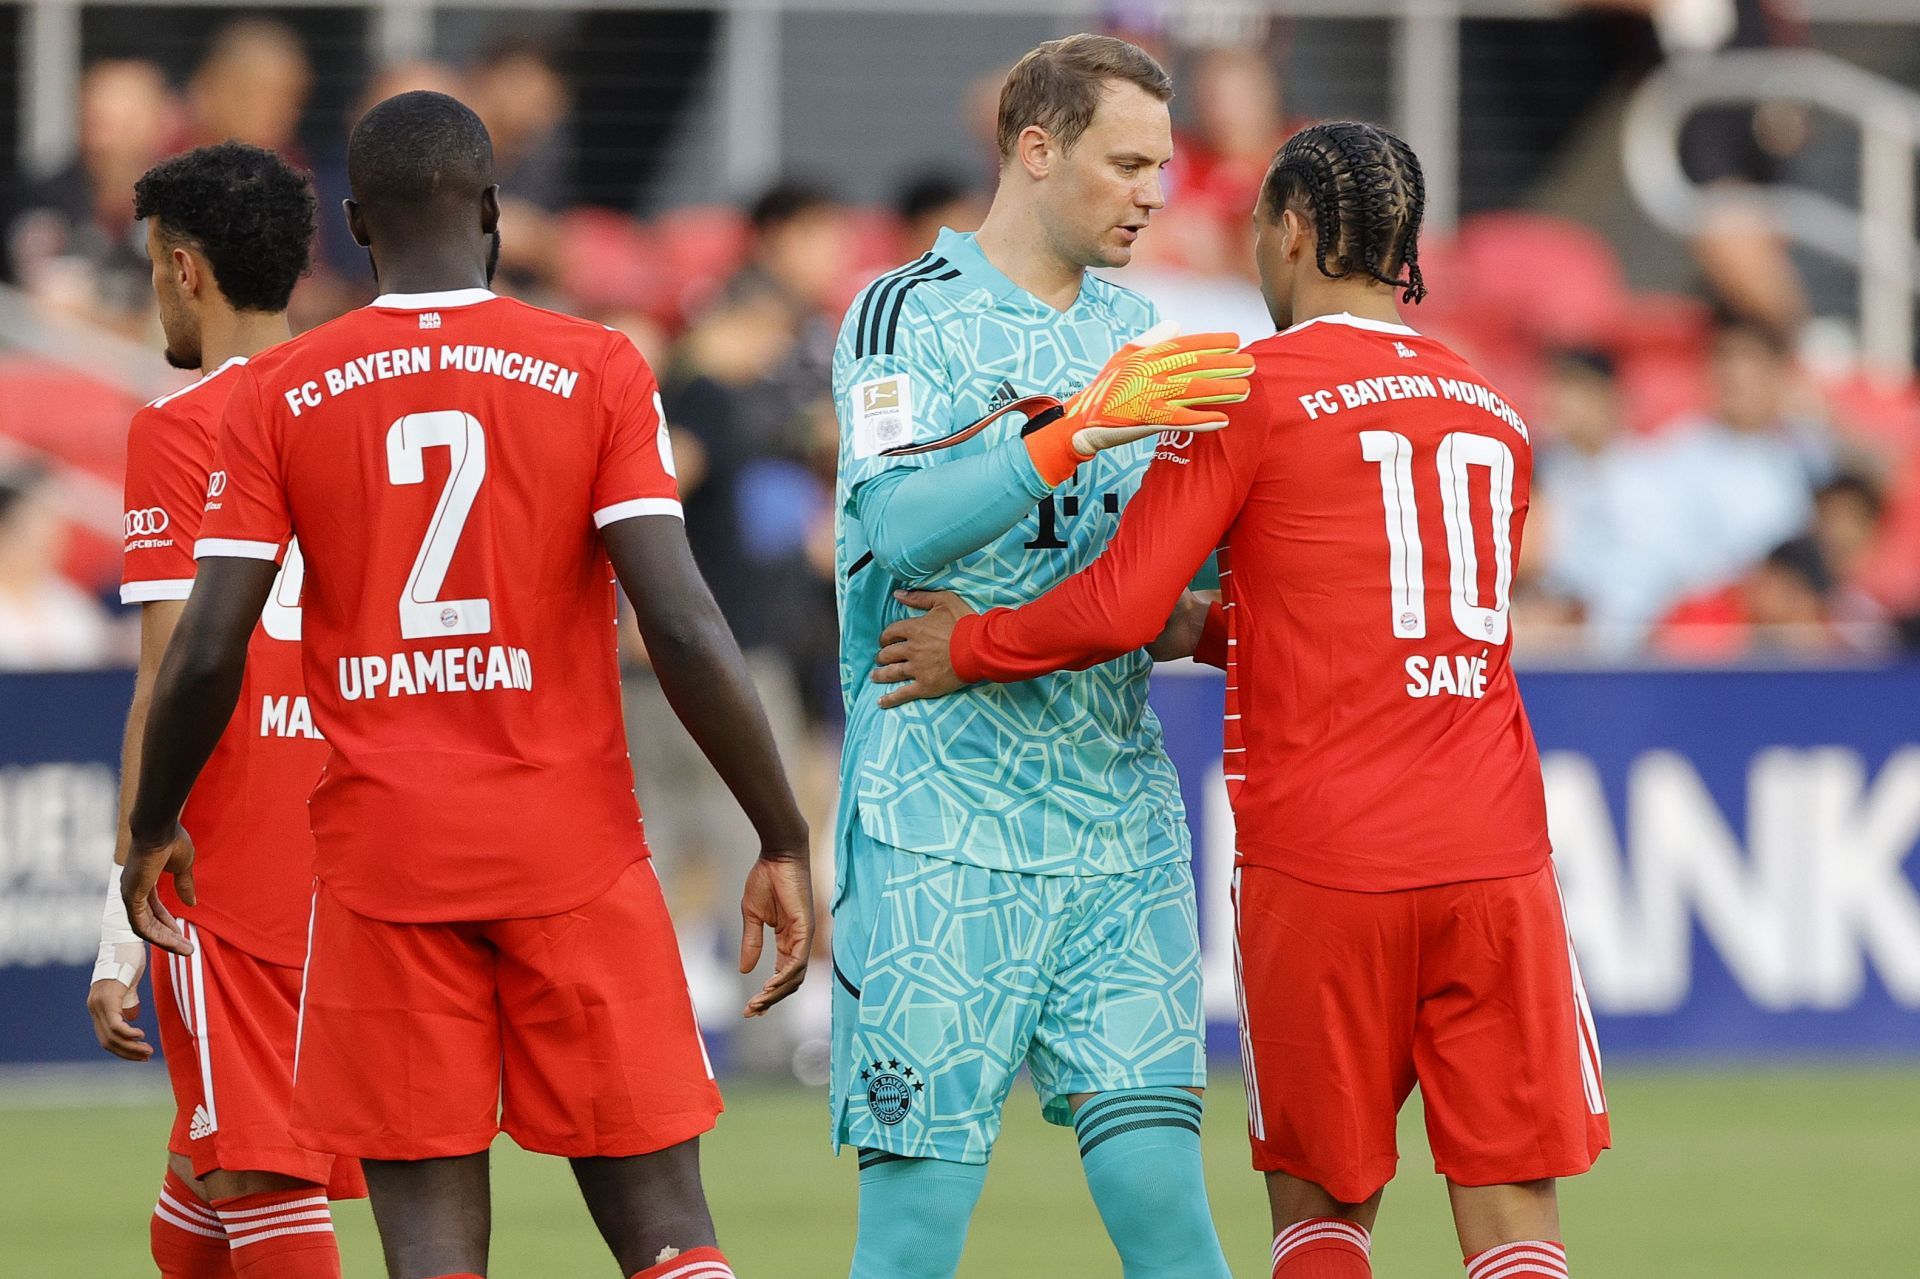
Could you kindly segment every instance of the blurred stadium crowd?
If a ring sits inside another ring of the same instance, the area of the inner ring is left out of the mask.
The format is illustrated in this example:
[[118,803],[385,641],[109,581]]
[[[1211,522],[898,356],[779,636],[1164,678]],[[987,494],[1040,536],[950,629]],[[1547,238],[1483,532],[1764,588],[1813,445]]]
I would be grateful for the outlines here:
[[[1458,345],[1503,387],[1537,431],[1540,475],[1515,605],[1527,649],[1683,659],[1857,657],[1920,643],[1920,397],[1912,383],[1805,356],[1806,304],[1790,259],[1752,206],[1732,197],[1694,243],[1694,275],[1659,295],[1630,290],[1612,245],[1580,224],[1524,211],[1481,212],[1423,246],[1433,297],[1408,318]],[[955,112],[979,152],[973,171],[910,174],[890,207],[854,207],[825,183],[783,180],[739,206],[678,207],[645,219],[583,199],[574,186],[573,86],[540,44],[509,38],[462,66],[413,61],[379,70],[361,93],[362,107],[405,88],[440,88],[471,101],[494,133],[507,209],[499,285],[521,297],[600,319],[629,333],[662,374],[694,546],[730,619],[805,722],[830,723],[836,712],[830,526],[835,427],[829,399],[829,357],[841,308],[867,278],[922,251],[940,226],[971,227],[991,194],[993,71]],[[346,188],[340,150],[311,154],[301,140],[315,69],[298,34],[270,18],[243,18],[217,31],[182,84],[141,58],[102,59],[87,67],[80,92],[77,154],[63,171],[13,184],[5,205],[4,274],[39,306],[158,349],[142,237],[129,212],[132,181],[155,160],[187,146],[232,136],[283,151],[314,171],[324,217],[317,267],[294,298],[296,330],[365,302],[374,290],[367,261],[334,212]],[[60,485],[117,485],[115,436],[127,405],[72,373],[9,355],[0,368],[0,668],[75,667],[125,660],[128,637],[109,609],[118,546],[104,533],[69,543]],[[1183,50],[1160,43],[1179,75],[1181,135],[1166,208],[1122,278],[1190,326],[1237,326],[1249,340],[1269,328],[1251,278],[1248,213],[1273,148],[1304,121],[1288,114],[1276,62],[1257,41]],[[1770,176],[1768,138],[1793,128],[1737,111],[1703,115],[1686,146],[1695,176],[1734,191]],[[1792,38],[1775,20],[1748,42]]]
[[[1794,261],[1746,191],[1770,179],[1797,126],[1762,110],[1703,114],[1684,144],[1689,171],[1726,194],[1689,249],[1690,268],[1658,293],[1630,287],[1617,247],[1596,229],[1533,210],[1479,211],[1422,244],[1431,297],[1408,321],[1455,344],[1492,377],[1532,425],[1539,460],[1525,552],[1513,593],[1522,660],[1855,661],[1920,648],[1920,386],[1822,353]],[[825,812],[838,710],[831,526],[836,437],[828,374],[840,313],[865,280],[924,251],[942,225],[970,230],[992,194],[995,67],[952,109],[977,159],[950,172],[904,172],[890,204],[856,205],[828,183],[796,174],[733,206],[682,206],[639,217],[581,185],[576,90],[549,47],[514,37],[460,65],[409,61],[376,71],[359,94],[360,108],[407,88],[439,88],[472,103],[492,131],[504,193],[501,290],[610,324],[630,334],[661,376],[692,545],[745,649],[800,783]],[[368,261],[344,230],[344,129],[313,130],[314,53],[291,26],[252,16],[217,29],[183,79],[140,57],[106,57],[87,66],[79,93],[77,154],[59,173],[13,179],[0,206],[0,273],[36,311],[160,350],[141,229],[131,219],[131,185],[152,162],[188,146],[233,137],[282,151],[314,172],[323,218],[316,267],[293,299],[296,331],[368,301],[374,292]],[[11,351],[0,355],[0,671],[129,663],[134,630],[116,604],[120,466],[131,397],[67,365]],[[1307,119],[1291,114],[1272,44],[1249,38],[1197,48],[1121,23],[1122,33],[1152,45],[1176,73],[1178,140],[1169,198],[1119,281],[1147,293],[1189,329],[1235,327],[1249,341],[1271,330],[1252,278],[1249,214],[1273,149]],[[686,871],[670,894],[694,935],[683,937],[696,990],[727,990],[717,973],[728,898],[754,842],[724,791],[665,712],[632,636],[634,751],[653,844]],[[1795,40],[1769,0],[1726,0],[1738,21],[1711,37],[1722,46]],[[1658,22],[1660,0],[1609,0],[1610,19],[1638,23],[1655,60],[1697,38]]]

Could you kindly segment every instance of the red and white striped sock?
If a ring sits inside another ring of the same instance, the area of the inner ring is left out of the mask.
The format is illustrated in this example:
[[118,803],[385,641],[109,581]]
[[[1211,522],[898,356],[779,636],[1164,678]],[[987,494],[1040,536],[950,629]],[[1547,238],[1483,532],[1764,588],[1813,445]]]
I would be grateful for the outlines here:
[[1272,1279],[1370,1279],[1370,1234],[1364,1227],[1341,1218],[1319,1217],[1299,1222],[1281,1231],[1274,1241],[1272,1257]]
[[239,1279],[340,1279],[341,1273],[337,1242],[324,1189],[314,1184],[292,1189],[221,1199],[215,1205],[232,1249],[234,1272]]
[[681,1252],[633,1275],[630,1279],[735,1279],[734,1272],[718,1247],[700,1247]]
[[1556,1241],[1527,1240],[1497,1245],[1465,1260],[1468,1279],[1571,1279],[1564,1245]]
[[215,1210],[203,1200],[171,1169],[167,1170],[150,1225],[151,1253],[163,1279],[235,1279],[226,1233]]

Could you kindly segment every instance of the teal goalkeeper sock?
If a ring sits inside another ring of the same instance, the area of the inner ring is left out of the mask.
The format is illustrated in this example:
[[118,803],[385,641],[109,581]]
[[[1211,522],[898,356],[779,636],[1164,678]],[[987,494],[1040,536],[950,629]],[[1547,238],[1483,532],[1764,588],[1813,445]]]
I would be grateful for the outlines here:
[[984,1186],[987,1165],[897,1156],[865,1149],[860,1151],[858,1230],[850,1279],[952,1279],[960,1259],[972,1213]]
[[1122,1263],[1124,1279],[1231,1279],[1209,1209],[1200,1144],[1201,1102],[1194,1094],[1182,1088],[1152,1088],[1101,1093],[1082,1105],[1073,1118],[1089,1189]]

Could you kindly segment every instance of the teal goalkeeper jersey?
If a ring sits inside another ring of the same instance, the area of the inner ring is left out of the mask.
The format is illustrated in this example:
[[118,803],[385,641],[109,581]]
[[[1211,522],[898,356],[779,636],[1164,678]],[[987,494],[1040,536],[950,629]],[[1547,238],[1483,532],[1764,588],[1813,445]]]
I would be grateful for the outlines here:
[[880,687],[869,680],[884,627],[909,613],[891,594],[906,586],[954,591],[980,610],[1029,602],[1093,561],[1106,546],[1155,451],[1153,439],[1099,454],[995,541],[905,581],[872,559],[860,516],[863,488],[896,467],[940,467],[1018,439],[1024,419],[1012,412],[960,446],[920,454],[887,457],[886,451],[942,439],[1015,399],[1041,393],[1065,399],[1086,385],[1119,347],[1157,322],[1151,302],[1089,275],[1074,306],[1060,313],[1015,285],[988,262],[970,235],[943,231],[930,254],[870,284],[850,307],[839,336],[832,379],[840,428],[836,564],[841,633],[840,672],[848,719],[842,769],[841,830],[855,820],[878,842],[950,860],[1030,874],[1111,874],[1187,857],[1190,843],[1176,777],[1146,697],[1151,660],[1142,650],[1082,672],[1059,672],[1022,683],[975,685],[948,697],[879,710]]

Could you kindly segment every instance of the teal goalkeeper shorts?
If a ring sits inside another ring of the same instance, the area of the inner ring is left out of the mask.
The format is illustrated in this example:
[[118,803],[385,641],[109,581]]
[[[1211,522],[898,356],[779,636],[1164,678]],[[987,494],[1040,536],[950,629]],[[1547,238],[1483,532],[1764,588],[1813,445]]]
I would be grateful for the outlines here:
[[1205,1083],[1204,1013],[1194,886],[1190,864],[1179,860],[1128,873],[1094,876],[1032,875],[951,862],[877,843],[857,827],[842,847],[841,885],[833,915],[833,1145],[968,1163],[985,1163],[999,1134],[1002,1110],[1019,1068],[1028,1066],[1048,1121],[1068,1125],[1070,1095],[1161,1086],[1203,1087]]

